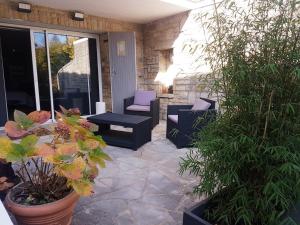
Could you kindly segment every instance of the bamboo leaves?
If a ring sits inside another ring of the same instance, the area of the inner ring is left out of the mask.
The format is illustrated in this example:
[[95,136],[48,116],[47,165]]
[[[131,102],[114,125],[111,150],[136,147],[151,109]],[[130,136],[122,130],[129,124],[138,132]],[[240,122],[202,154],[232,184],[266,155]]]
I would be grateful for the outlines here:
[[249,0],[245,5],[246,9],[239,6],[239,1],[229,0],[215,5],[215,10],[206,16],[205,30],[209,31],[212,38],[205,48],[206,57],[212,71],[210,78],[216,81],[211,83],[212,93],[222,93],[220,105],[221,109],[216,121],[197,134],[195,141],[196,150],[192,150],[182,161],[180,173],[187,171],[201,178],[194,190],[198,194],[211,196],[215,193],[214,199],[216,206],[207,212],[207,218],[221,225],[241,224],[246,225],[269,225],[294,224],[291,218],[286,218],[287,213],[294,205],[298,197],[300,185],[300,74],[299,64],[300,60],[300,29],[299,16],[300,8],[299,1],[291,0],[274,1],[274,0],[259,1]]

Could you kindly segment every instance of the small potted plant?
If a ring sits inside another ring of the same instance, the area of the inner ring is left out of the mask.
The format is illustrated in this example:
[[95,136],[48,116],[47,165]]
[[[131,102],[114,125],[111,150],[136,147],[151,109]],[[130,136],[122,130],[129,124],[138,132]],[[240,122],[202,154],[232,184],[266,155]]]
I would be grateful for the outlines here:
[[215,3],[211,12],[197,20],[203,22],[205,30],[209,32],[207,45],[204,52],[212,71],[208,76],[212,81],[212,92],[219,95],[220,110],[216,120],[199,133],[195,139],[194,146],[181,163],[181,172],[188,172],[199,177],[199,183],[194,189],[194,193],[208,198],[192,208],[185,211],[183,221],[183,225],[293,225],[300,224],[299,210],[300,170],[300,34],[299,12],[300,8],[300,1],[292,0],[237,1],[230,0]]
[[[56,117],[57,123],[49,126],[43,126],[41,125],[50,119],[50,113],[45,111],[35,111],[27,115],[19,111],[15,111],[14,116],[14,121],[8,121],[4,127],[8,137],[0,137],[0,158],[13,163],[16,170],[16,175],[20,178],[22,182],[11,189],[8,193],[5,200],[6,207],[14,214],[19,224],[29,225],[34,224],[47,225],[54,224],[67,225],[71,224],[73,210],[80,196],[87,196],[93,193],[93,181],[98,173],[99,167],[104,168],[106,160],[111,160],[109,156],[102,150],[105,144],[101,137],[94,135],[95,125],[80,117],[80,113],[78,109],[66,109],[61,106],[62,112],[56,112]],[[43,134],[48,136],[42,138]]]

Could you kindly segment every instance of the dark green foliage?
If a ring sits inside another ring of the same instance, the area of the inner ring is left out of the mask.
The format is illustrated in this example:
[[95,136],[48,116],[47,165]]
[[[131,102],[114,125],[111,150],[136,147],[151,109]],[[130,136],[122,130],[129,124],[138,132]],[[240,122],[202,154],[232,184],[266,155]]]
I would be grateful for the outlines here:
[[208,214],[209,219],[216,222],[220,225],[266,225],[295,224],[290,220],[285,219],[284,215],[295,203],[299,197],[300,183],[300,2],[295,0],[253,0],[248,3],[248,10],[243,10],[236,5],[234,1],[225,1],[219,5],[215,4],[215,9],[213,15],[205,15],[208,22],[203,25],[212,33],[211,42],[206,46],[207,59],[211,66],[212,71],[211,75],[216,81],[211,89],[220,96],[222,112],[218,116],[216,122],[200,133],[195,141],[196,150],[191,150],[181,164],[181,172],[188,171],[193,174],[200,177],[200,184],[194,189],[197,194],[210,196],[221,190],[225,190],[222,196],[218,196],[214,198],[216,205]]

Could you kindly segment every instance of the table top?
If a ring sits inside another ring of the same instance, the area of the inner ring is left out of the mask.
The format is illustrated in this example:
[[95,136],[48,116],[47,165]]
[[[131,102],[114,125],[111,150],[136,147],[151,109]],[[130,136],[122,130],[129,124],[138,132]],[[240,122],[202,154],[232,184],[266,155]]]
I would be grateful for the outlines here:
[[13,225],[13,224],[6,210],[3,205],[2,201],[0,199],[0,211],[1,225]]
[[134,115],[121,114],[113,113],[102,113],[104,114],[94,115],[96,116],[91,116],[87,118],[89,121],[97,124],[98,123],[110,124],[115,125],[128,126],[128,127],[136,125],[151,119],[151,117]]

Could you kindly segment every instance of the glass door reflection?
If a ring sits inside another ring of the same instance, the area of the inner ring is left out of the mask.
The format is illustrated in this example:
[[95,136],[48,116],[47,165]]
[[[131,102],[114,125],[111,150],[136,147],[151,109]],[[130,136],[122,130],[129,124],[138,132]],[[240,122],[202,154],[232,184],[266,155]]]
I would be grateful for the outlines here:
[[84,115],[90,115],[95,113],[95,104],[99,99],[98,61],[97,60],[97,44],[95,38],[83,38],[76,36],[52,33],[48,33],[42,30],[40,31],[33,31],[35,60],[37,77],[38,97],[37,102],[39,102],[40,110],[44,110],[51,111],[54,117],[55,110],[59,110],[59,104],[67,108],[79,108],[83,116]]
[[90,109],[89,84],[90,65],[89,56],[89,45],[88,38],[81,38],[67,35],[55,34],[50,33],[48,36],[49,50],[51,70],[51,76],[54,110],[59,110],[59,104],[67,108],[79,108],[83,116],[91,114]]
[[40,107],[41,110],[51,111],[51,102],[50,91],[49,74],[48,65],[47,52],[46,41],[46,37],[44,32],[34,32],[35,55],[36,59],[36,63],[38,82],[39,93]]

